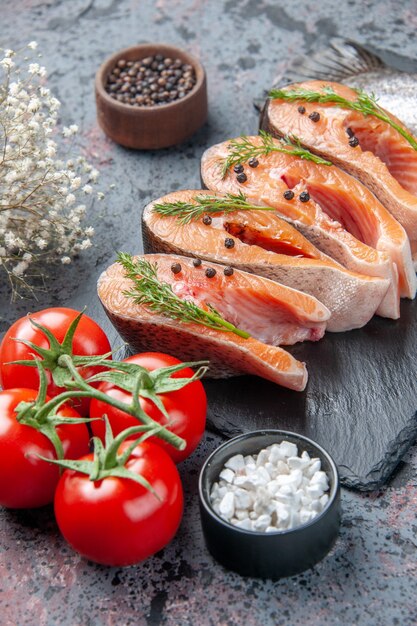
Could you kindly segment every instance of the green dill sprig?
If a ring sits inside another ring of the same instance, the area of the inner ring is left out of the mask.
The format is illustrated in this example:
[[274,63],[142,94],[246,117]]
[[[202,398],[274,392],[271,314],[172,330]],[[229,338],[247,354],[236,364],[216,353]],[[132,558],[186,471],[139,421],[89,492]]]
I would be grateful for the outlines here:
[[296,138],[293,134],[279,140],[274,139],[272,135],[266,132],[261,130],[259,134],[262,142],[258,145],[253,143],[247,135],[236,139],[232,139],[229,143],[229,154],[222,164],[221,171],[222,178],[224,178],[231,167],[249,161],[250,159],[268,155],[273,152],[281,152],[320,164],[331,166],[331,162],[311,153],[308,149],[303,148],[298,138]]
[[287,89],[273,89],[269,94],[270,98],[275,99],[282,99],[290,102],[299,101],[322,103],[333,103],[342,108],[356,111],[363,114],[364,116],[371,115],[387,123],[404,137],[411,146],[417,151],[417,140],[406,130],[392,119],[378,104],[374,94],[370,95],[361,90],[354,90],[357,94],[357,99],[353,101],[347,99],[337,94],[331,86],[325,86],[321,92],[303,88]]
[[241,191],[236,195],[228,193],[223,197],[208,195],[198,195],[193,198],[195,203],[180,201],[169,203],[154,204],[152,210],[165,217],[170,216],[177,217],[181,224],[187,224],[193,220],[197,220],[206,214],[225,213],[230,213],[243,210],[263,210],[274,211],[274,207],[257,206],[248,202],[245,195]]
[[172,319],[187,323],[196,323],[216,330],[233,333],[243,338],[249,338],[250,334],[227,322],[214,307],[208,304],[208,310],[204,310],[191,301],[183,300],[176,295],[169,284],[159,280],[157,273],[157,263],[153,264],[144,259],[135,259],[128,253],[119,253],[118,261],[124,268],[126,277],[133,281],[133,288],[129,291],[125,291],[124,295],[133,299],[136,304],[145,306],[154,312]]

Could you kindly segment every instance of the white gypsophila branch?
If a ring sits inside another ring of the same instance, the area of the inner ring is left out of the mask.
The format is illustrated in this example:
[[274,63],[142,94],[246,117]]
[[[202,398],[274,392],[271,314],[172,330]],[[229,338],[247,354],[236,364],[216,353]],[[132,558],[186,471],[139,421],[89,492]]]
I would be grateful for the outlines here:
[[87,210],[87,200],[90,208],[96,197],[99,201],[105,195],[101,192],[92,193],[99,176],[99,172],[81,156],[71,156],[74,147],[73,140],[78,131],[77,125],[72,124],[58,132],[58,115],[60,103],[45,86],[46,69],[39,64],[35,53],[37,42],[29,42],[23,61],[18,62],[23,50],[15,52],[9,49],[0,49],[0,271],[6,272],[15,296],[25,287],[31,287],[31,279],[40,276],[51,263],[69,264],[75,255],[91,246],[94,229],[83,224]]

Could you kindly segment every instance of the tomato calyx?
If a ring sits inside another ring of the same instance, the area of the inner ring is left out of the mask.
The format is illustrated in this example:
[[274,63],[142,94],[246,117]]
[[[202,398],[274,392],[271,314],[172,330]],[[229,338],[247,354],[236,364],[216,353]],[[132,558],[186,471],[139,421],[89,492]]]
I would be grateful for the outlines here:
[[[25,345],[32,350],[37,356],[42,358],[42,364],[45,369],[50,371],[54,382],[57,387],[65,387],[70,377],[67,368],[60,366],[59,361],[60,357],[64,355],[71,357],[72,361],[76,367],[95,366],[97,362],[105,361],[112,354],[111,352],[95,357],[73,355],[73,345],[74,335],[85,310],[82,310],[70,324],[61,344],[49,329],[44,326],[33,319],[29,317],[30,323],[44,335],[48,340],[49,344],[49,348],[43,348],[30,341],[23,339],[13,339],[16,341]],[[23,365],[31,367],[36,367],[36,359],[15,360],[8,364]]]
[[[31,417],[41,424],[50,419],[51,414],[64,403],[76,397],[96,399],[129,414],[134,417],[143,425],[156,430],[157,436],[180,450],[184,450],[186,446],[186,441],[168,429],[171,423],[167,414],[168,423],[163,427],[142,409],[140,402],[140,397],[144,383],[148,382],[149,371],[145,370],[146,376],[140,367],[132,378],[132,398],[130,404],[121,401],[111,397],[90,385],[89,382],[99,380],[98,376],[103,376],[106,372],[100,373],[86,380],[81,376],[69,355],[62,355],[59,359],[60,367],[66,367],[70,375],[66,383],[67,390],[45,403],[47,382],[45,371],[42,365],[43,361],[37,361],[38,366],[43,373],[40,388],[40,402],[31,403],[31,407],[21,406],[19,413],[27,415],[26,411],[31,409]],[[107,362],[107,367],[115,367],[121,365],[123,368],[124,363],[114,362]],[[184,385],[193,379],[174,379],[182,381]],[[85,419],[89,421],[102,417]],[[186,364],[181,364],[181,368],[185,368]],[[195,375],[200,375],[198,370]]]
[[[109,421],[105,416],[106,431],[105,436],[105,446],[98,437],[93,437],[94,451],[93,460],[70,460],[62,459],[56,460],[39,457],[48,462],[55,464],[62,468],[72,470],[87,475],[92,482],[97,482],[111,476],[135,481],[153,493],[157,499],[161,499],[147,479],[137,473],[128,470],[125,466],[135,448],[148,438],[157,435],[163,428],[160,424],[138,426],[129,428],[121,432],[114,438]],[[122,442],[136,434],[142,435],[134,440],[119,455],[119,449]]]
[[[12,361],[13,364],[38,367],[40,382],[38,401],[27,406],[20,404],[17,419],[42,431],[51,441],[56,449],[58,459],[62,458],[62,447],[55,431],[55,420],[60,418],[54,414],[63,403],[84,398],[90,400],[95,399],[132,416],[141,424],[152,427],[158,424],[158,437],[180,450],[185,450],[187,442],[169,429],[170,417],[164,405],[161,395],[176,391],[200,379],[208,369],[208,361],[181,363],[157,369],[151,371],[135,363],[107,360],[112,353],[90,356],[78,356],[73,354],[73,341],[75,332],[83,314],[81,311],[71,323],[61,344],[49,329],[29,317],[31,324],[49,340],[49,348],[44,348],[24,339],[15,339],[33,350],[33,359]],[[131,394],[131,402],[127,403],[111,397],[95,387],[100,382],[110,383]],[[140,398],[145,398],[153,403],[167,421],[164,427],[160,427],[158,422],[151,418],[141,407]],[[47,370],[50,371],[55,385],[64,391],[46,402]],[[186,368],[198,366],[192,377],[172,377],[178,372]],[[86,377],[86,369],[101,368],[99,372]]]
[[38,431],[48,438],[54,447],[57,459],[64,459],[64,452],[61,440],[56,431],[56,426],[67,424],[78,424],[90,422],[95,418],[71,417],[62,417],[56,413],[66,400],[54,404],[45,410],[49,404],[46,400],[47,383],[48,383],[44,367],[39,359],[35,359],[35,363],[38,369],[40,383],[38,392],[35,402],[21,401],[16,408],[16,420],[20,423],[30,427]]
[[[150,400],[168,420],[169,416],[159,394],[165,394],[182,389],[187,385],[202,378],[208,369],[208,361],[190,362],[186,362],[156,369],[151,371],[135,363],[112,361],[110,365],[107,365],[108,370],[95,375],[88,379],[88,383],[97,382],[105,382],[110,383],[127,392],[134,394],[138,377],[142,378],[138,392],[139,396]],[[199,367],[192,377],[181,378],[179,377],[173,378],[172,375],[188,367],[195,367]]]

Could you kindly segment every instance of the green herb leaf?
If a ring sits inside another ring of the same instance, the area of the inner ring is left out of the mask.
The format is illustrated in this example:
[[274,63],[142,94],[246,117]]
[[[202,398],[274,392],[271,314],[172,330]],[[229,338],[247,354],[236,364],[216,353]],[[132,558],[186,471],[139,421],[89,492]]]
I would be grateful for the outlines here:
[[163,216],[170,216],[177,217],[182,224],[187,224],[193,220],[197,220],[206,214],[225,213],[231,213],[243,210],[262,210],[271,211],[276,210],[272,207],[257,206],[248,202],[245,195],[241,191],[236,195],[228,193],[223,197],[206,194],[202,195],[200,194],[194,197],[194,203],[180,201],[172,203],[155,204],[151,210]]
[[159,314],[172,319],[187,323],[196,323],[216,330],[233,333],[245,339],[249,337],[249,333],[238,328],[225,320],[212,306],[208,311],[201,308],[191,301],[183,300],[176,295],[169,284],[159,281],[157,273],[157,264],[153,264],[143,259],[134,260],[131,255],[124,253],[119,253],[118,261],[125,270],[125,274],[133,283],[133,288],[123,294],[132,299],[136,304],[142,305]]
[[272,135],[266,132],[261,130],[259,134],[262,142],[259,145],[254,143],[246,136],[242,136],[229,142],[229,156],[223,161],[221,173],[223,178],[226,176],[230,168],[238,164],[244,163],[248,161],[252,158],[256,158],[268,155],[273,152],[281,152],[320,164],[331,166],[331,162],[311,153],[310,151],[302,147],[300,141],[294,135],[288,136],[280,140],[274,139]]
[[333,103],[342,108],[356,111],[363,114],[364,116],[371,115],[387,123],[404,137],[411,146],[417,151],[417,140],[406,130],[392,119],[378,104],[374,94],[367,94],[361,90],[355,90],[358,96],[356,100],[352,101],[345,98],[337,94],[331,86],[325,86],[323,91],[316,91],[299,87],[291,89],[273,89],[268,95],[273,99],[279,99],[291,102],[301,101],[323,103]]

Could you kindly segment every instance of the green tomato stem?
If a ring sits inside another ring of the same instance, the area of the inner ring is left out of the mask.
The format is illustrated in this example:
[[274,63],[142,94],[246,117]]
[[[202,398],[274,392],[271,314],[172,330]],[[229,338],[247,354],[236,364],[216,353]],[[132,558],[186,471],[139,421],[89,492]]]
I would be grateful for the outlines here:
[[[169,443],[178,449],[183,450],[186,446],[186,441],[173,433],[148,416],[142,409],[138,400],[138,390],[132,394],[132,402],[128,404],[113,398],[88,384],[80,375],[73,363],[71,358],[67,355],[61,355],[58,362],[61,367],[67,367],[74,379],[76,385],[79,390],[69,391],[63,393],[53,398],[40,409],[38,414],[41,419],[45,415],[50,413],[57,405],[62,403],[69,399],[77,397],[84,397],[95,399],[113,407],[134,417],[144,424],[158,429],[158,437]],[[138,377],[140,379],[143,374]]]

